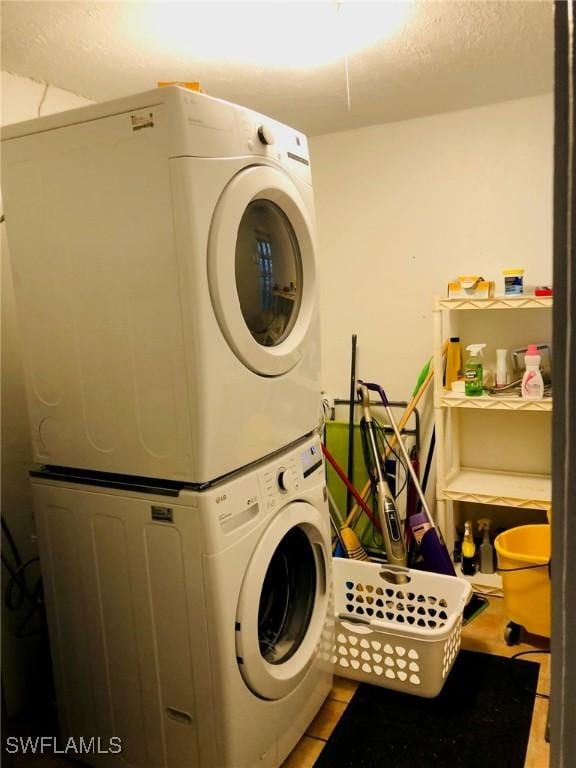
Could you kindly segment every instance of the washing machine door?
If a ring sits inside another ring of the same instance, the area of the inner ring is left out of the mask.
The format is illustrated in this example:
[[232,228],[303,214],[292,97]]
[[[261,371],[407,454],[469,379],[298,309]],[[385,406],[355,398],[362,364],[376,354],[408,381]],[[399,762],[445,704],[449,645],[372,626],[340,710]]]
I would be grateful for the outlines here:
[[226,341],[243,364],[259,375],[279,376],[293,368],[301,358],[316,307],[315,260],[311,214],[296,185],[285,172],[266,166],[251,166],[239,172],[226,186],[216,207],[210,230],[208,254],[208,272],[211,297],[217,319]]
[[292,502],[277,515],[262,537],[251,559],[244,578],[239,598],[236,621],[236,648],[239,667],[245,682],[255,695],[268,700],[280,699],[290,693],[301,681],[316,658],[327,615],[329,592],[329,554],[319,511],[307,502]]

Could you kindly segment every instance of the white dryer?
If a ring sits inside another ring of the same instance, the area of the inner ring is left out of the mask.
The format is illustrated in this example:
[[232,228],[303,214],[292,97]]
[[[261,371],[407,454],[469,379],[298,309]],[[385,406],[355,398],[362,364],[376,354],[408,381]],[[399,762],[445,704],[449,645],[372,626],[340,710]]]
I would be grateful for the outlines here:
[[332,617],[330,531],[320,444],[316,437],[298,443],[294,448],[199,493],[168,485],[130,486],[117,477],[110,487],[95,486],[91,474],[63,475],[50,469],[35,472],[33,487],[62,739],[99,737],[100,754],[73,755],[93,765],[130,768],[277,768],[304,733],[331,688]]
[[320,358],[312,191],[307,140],[301,133],[241,107],[177,87],[170,87],[9,126],[3,130],[3,191],[9,245],[19,311],[34,455],[38,463],[137,476],[184,480],[199,487],[270,454],[311,433],[318,421]]

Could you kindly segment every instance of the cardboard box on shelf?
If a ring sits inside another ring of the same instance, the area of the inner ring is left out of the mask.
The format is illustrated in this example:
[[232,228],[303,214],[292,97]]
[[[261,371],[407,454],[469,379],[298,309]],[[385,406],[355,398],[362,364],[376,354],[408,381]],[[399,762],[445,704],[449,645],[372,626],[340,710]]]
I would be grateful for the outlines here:
[[456,280],[448,283],[448,298],[472,298],[476,299],[493,297],[495,285],[493,281],[489,281],[480,276],[459,276]]

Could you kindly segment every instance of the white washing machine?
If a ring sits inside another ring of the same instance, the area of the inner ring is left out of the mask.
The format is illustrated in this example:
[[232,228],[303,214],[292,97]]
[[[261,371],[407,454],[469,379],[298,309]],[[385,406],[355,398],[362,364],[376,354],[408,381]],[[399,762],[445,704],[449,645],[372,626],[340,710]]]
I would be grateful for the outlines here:
[[312,189],[307,141],[302,133],[241,107],[177,87],[170,87],[9,126],[3,130],[3,191],[7,230],[21,329],[34,457],[38,463],[113,473],[187,481],[199,487],[270,454],[311,433],[319,421],[320,361]]
[[319,441],[316,437],[302,441],[291,449],[202,492],[186,490],[173,483],[133,487],[117,476],[110,487],[94,485],[94,476],[45,470],[34,472],[33,487],[62,739],[98,737],[99,754],[73,755],[93,765],[132,768],[274,768],[282,763],[316,714],[331,687],[332,612],[329,516],[325,500],[324,469]]

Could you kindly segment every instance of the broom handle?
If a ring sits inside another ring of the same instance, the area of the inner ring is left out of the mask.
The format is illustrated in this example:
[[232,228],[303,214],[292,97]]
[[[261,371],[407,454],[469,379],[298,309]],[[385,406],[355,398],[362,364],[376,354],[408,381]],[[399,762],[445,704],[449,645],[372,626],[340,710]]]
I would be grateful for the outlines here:
[[[347,476],[351,483],[353,481],[354,459],[354,429],[355,397],[356,366],[357,344],[357,335],[353,333],[352,338],[351,363],[350,399],[349,406],[348,443],[348,467]],[[346,508],[346,512],[349,512],[352,506],[352,495],[349,488],[347,488]]]
[[[415,409],[419,401],[433,378],[434,371],[431,365],[430,369],[421,386],[411,400],[398,423],[398,429],[401,433]],[[384,458],[387,458],[390,454],[394,446],[398,440],[396,433],[391,436],[391,437],[385,447]]]
[[381,532],[380,522],[375,517],[369,507],[356,489],[350,482],[344,472],[338,464],[327,448],[324,443],[321,443],[322,450],[331,465],[345,485],[369,519],[377,528]]
[[[432,380],[434,375],[433,358],[430,358],[428,372],[426,376],[418,389],[414,394],[398,423],[398,429],[400,433],[403,430],[424,392]],[[391,438],[389,442],[385,447],[384,458],[388,457],[397,440],[397,436],[395,433]],[[442,357],[446,356],[449,342],[447,341],[443,343],[442,352]]]

